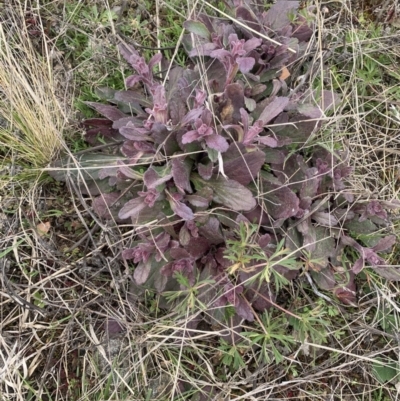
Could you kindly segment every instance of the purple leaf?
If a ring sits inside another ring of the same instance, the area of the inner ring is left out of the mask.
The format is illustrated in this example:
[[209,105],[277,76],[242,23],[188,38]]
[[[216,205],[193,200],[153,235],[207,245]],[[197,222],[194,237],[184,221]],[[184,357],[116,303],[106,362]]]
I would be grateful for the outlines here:
[[262,44],[262,40],[259,38],[253,37],[245,42],[243,48],[247,53],[257,48]]
[[142,94],[133,90],[125,90],[123,91],[117,91],[114,96],[115,100],[122,102],[131,103],[138,103],[145,107],[152,107],[152,102],[146,97]]
[[180,123],[182,126],[186,126],[187,124],[191,123],[200,117],[204,109],[202,108],[204,107],[201,107],[190,110],[185,116],[184,116],[180,122]]
[[125,117],[119,120],[117,120],[112,123],[112,127],[115,129],[119,129],[128,125],[128,123],[134,124],[132,125],[135,126],[139,126],[143,124],[143,121],[133,116],[128,116],[130,117]]
[[278,31],[290,25],[289,14],[294,12],[298,7],[300,1],[284,0],[280,0],[272,5],[267,12],[264,18],[264,23],[270,28],[274,31]]
[[190,183],[190,175],[193,162],[189,159],[185,159],[183,155],[182,157],[177,157],[173,158],[171,163],[172,165],[172,175],[175,185],[179,188],[189,193],[193,193]]
[[240,71],[244,74],[245,74],[251,71],[253,68],[255,64],[255,59],[251,57],[240,57],[236,59],[236,61],[237,63]]
[[145,263],[147,264],[142,263],[137,266],[134,271],[134,275],[133,276],[137,284],[140,285],[144,284],[147,280],[148,279],[151,268],[151,262]]
[[158,293],[160,293],[164,291],[167,283],[168,282],[168,278],[165,276],[161,274],[156,274],[154,280],[154,286]]
[[225,49],[216,49],[210,53],[210,56],[218,59],[222,61],[226,59],[226,58],[232,60],[233,62],[233,57],[230,52]]
[[322,178],[319,174],[318,169],[315,167],[306,170],[305,175],[306,175],[306,179],[301,185],[300,194],[300,199],[309,198],[313,198],[316,196]]
[[119,168],[118,167],[118,172],[123,174],[126,178],[135,179],[137,179],[141,177],[141,175],[129,167],[127,166],[122,162],[118,162]]
[[276,97],[265,107],[258,119],[262,121],[264,125],[265,125],[279,115],[289,103],[289,98],[285,97]]
[[182,246],[184,246],[188,245],[191,238],[190,232],[186,226],[187,225],[183,225],[179,232],[179,241]]
[[235,309],[237,314],[244,319],[245,319],[250,322],[254,322],[254,316],[252,308],[249,306],[248,301],[246,301],[243,297],[239,295],[237,304],[235,305]]
[[307,251],[311,253],[315,250],[316,246],[316,236],[315,227],[310,224],[310,219],[308,218],[299,224],[297,228],[300,233],[302,233],[303,237],[303,245]]
[[349,276],[349,281],[346,285],[341,287],[335,288],[333,292],[336,297],[344,304],[352,306],[357,306],[356,286],[355,283],[354,278],[354,274],[350,272]]
[[155,167],[150,167],[144,174],[143,178],[144,180],[145,185],[149,188],[154,188],[158,186],[171,179],[172,175],[171,171],[169,167],[160,169],[157,169],[157,172]]
[[266,148],[262,150],[266,156],[266,162],[272,164],[277,164],[275,165],[283,164],[285,161],[285,155],[281,150],[275,149]]
[[363,247],[359,244],[358,243],[357,241],[350,237],[342,234],[341,241],[344,245],[351,246],[357,250],[357,251],[362,252]]
[[299,210],[299,199],[293,191],[286,186],[282,186],[281,184],[277,183],[275,179],[271,179],[271,175],[263,172],[262,176],[264,185],[263,188],[264,193],[263,197],[264,201],[264,205],[269,215],[270,215],[275,219],[287,219],[297,214]]
[[241,283],[246,286],[245,296],[255,310],[262,312],[270,308],[275,300],[275,295],[273,294],[269,284],[264,281],[260,284],[258,280],[251,282],[250,284],[248,280],[252,278],[255,274],[259,273],[263,269],[260,267],[255,269],[255,271],[250,273],[246,272],[240,272],[239,275]]
[[194,259],[197,259],[205,255],[206,253],[210,248],[210,243],[207,238],[201,237],[196,238],[192,237],[189,242],[189,243],[186,247],[187,250]]
[[99,194],[101,195],[93,199],[92,206],[95,213],[101,218],[108,219],[112,218],[112,214],[110,212],[112,207],[116,207],[115,203],[120,197],[122,195],[118,192],[110,192],[112,193]]
[[396,236],[394,235],[390,235],[381,239],[372,249],[376,252],[381,252],[386,250],[390,250],[394,245],[397,241]]
[[262,144],[268,146],[272,148],[274,148],[278,146],[278,142],[275,138],[268,136],[261,136],[256,139]]
[[320,226],[312,227],[315,234],[315,246],[312,252],[311,257],[314,261],[315,268],[323,269],[328,266],[329,258],[334,255],[336,245],[335,240],[332,235],[329,229]]
[[90,118],[83,121],[82,124],[87,127],[98,127],[107,126],[111,127],[113,125],[113,121],[110,120],[106,118]]
[[181,248],[177,247],[179,248],[175,248],[171,249],[170,254],[172,258],[176,260],[189,258],[190,256],[190,255],[186,249]]
[[[364,267],[366,262],[370,264],[378,273],[382,268],[385,269],[385,260],[376,254],[376,252],[390,248],[395,242],[395,236],[388,236],[382,239],[377,243],[375,247],[371,248],[363,247],[356,241],[353,238],[343,235],[342,234],[341,241],[343,245],[351,246],[357,250],[361,257],[357,260],[351,270],[357,275]],[[388,269],[386,273],[390,273]]]
[[126,85],[126,87],[130,88],[135,86],[135,85],[143,80],[141,76],[137,75],[131,75],[127,77],[125,81]]
[[[387,213],[383,208],[383,207],[380,202],[376,201],[377,200],[372,200],[366,205],[364,205],[359,208],[362,213],[359,219],[360,222],[364,221],[373,216],[376,216],[384,220],[388,219],[387,218]],[[335,171],[336,173],[336,168]]]
[[100,115],[101,114],[107,118],[112,121],[116,121],[122,118],[128,117],[127,115],[122,112],[115,106],[107,105],[99,103],[93,102],[85,102],[85,104],[97,111]]
[[246,186],[257,176],[265,161],[265,156],[264,152],[258,150],[252,151],[248,151],[242,144],[233,143],[223,155],[223,163],[225,172],[228,177]]
[[149,69],[152,70],[156,64],[158,64],[162,59],[162,53],[156,53],[150,60],[148,64]]
[[[239,6],[236,10],[236,18],[239,20],[244,22],[246,26],[248,26],[258,32],[261,32],[261,28],[256,16],[255,15],[251,10],[243,6]],[[257,47],[261,44],[261,40],[260,43],[253,47],[254,46],[249,46],[250,50],[246,50],[249,51]],[[255,42],[251,42],[252,40],[257,38],[253,38],[247,41],[255,44]]]
[[115,318],[109,317],[108,317],[104,325],[104,330],[107,335],[111,338],[116,336],[122,332],[124,331],[123,327]]
[[220,152],[226,152],[229,147],[229,145],[226,139],[220,135],[216,134],[212,134],[212,135],[205,136],[204,138],[207,144],[207,146]]
[[124,219],[137,216],[147,205],[142,198],[134,198],[136,199],[132,199],[125,204],[121,209],[118,214],[119,219]]
[[317,119],[322,117],[322,113],[320,108],[311,104],[302,104],[298,106],[297,109],[301,114],[305,116],[313,119]]
[[183,203],[179,201],[172,199],[169,200],[169,201],[171,208],[174,212],[176,214],[180,217],[185,220],[193,220],[194,216],[193,211],[187,206]]
[[210,201],[203,197],[196,195],[188,195],[187,197],[186,195],[186,200],[194,206],[197,207],[208,207]]
[[213,163],[210,161],[208,161],[207,164],[199,163],[198,166],[198,171],[201,177],[205,179],[205,180],[209,180],[211,178],[213,171]]
[[201,185],[208,185],[213,191],[213,200],[217,203],[219,203],[236,211],[248,211],[252,209],[256,206],[256,202],[250,190],[240,184],[236,181],[230,179],[226,179],[221,176],[212,178],[206,182],[199,176],[193,174],[193,181],[197,181]]
[[212,52],[216,49],[217,45],[213,43],[207,43],[196,46],[194,49],[193,49],[189,51],[189,57],[204,56],[210,56]]
[[139,128],[134,126],[133,123],[129,122],[126,126],[120,128],[119,130],[120,134],[124,136],[125,138],[136,141],[144,141],[151,140],[148,129],[143,128]]
[[338,221],[335,216],[331,213],[319,212],[315,212],[312,216],[313,219],[320,224],[325,226],[332,227],[337,225]]
[[380,266],[374,269],[376,272],[378,274],[382,277],[388,280],[393,281],[400,281],[400,271],[397,267],[391,266]]
[[201,136],[198,132],[197,130],[193,130],[186,132],[182,137],[182,143],[185,144],[191,143],[199,139]]
[[123,259],[128,260],[129,260],[133,259],[134,263],[142,263],[140,262],[147,263],[150,257],[154,252],[155,248],[156,247],[152,244],[144,242],[143,242],[132,248],[130,248],[123,250],[122,255]]
[[153,207],[156,201],[160,198],[161,194],[154,188],[150,188],[146,191],[140,191],[139,190],[138,195],[143,198],[145,203],[151,208]]
[[208,218],[207,222],[203,225],[199,227],[199,233],[205,238],[212,244],[214,245],[218,245],[222,243],[224,243],[225,239],[221,232],[220,223],[218,219],[212,216]]
[[264,129],[263,123],[261,120],[257,120],[251,127],[249,127],[248,122],[248,117],[246,112],[242,111],[244,109],[240,109],[240,113],[245,120],[244,121],[243,126],[245,134],[244,136],[243,143],[246,145],[251,144],[256,136],[265,130]]
[[311,271],[311,275],[314,281],[320,289],[329,291],[333,290],[336,286],[336,282],[334,274],[331,270],[330,268],[325,268],[318,272],[314,271]]
[[267,247],[270,243],[272,238],[271,237],[269,234],[265,234],[261,236],[258,241],[259,246],[265,251],[267,250]]
[[363,270],[364,266],[364,260],[361,258],[359,258],[354,264],[352,268],[352,272],[355,274],[358,274]]

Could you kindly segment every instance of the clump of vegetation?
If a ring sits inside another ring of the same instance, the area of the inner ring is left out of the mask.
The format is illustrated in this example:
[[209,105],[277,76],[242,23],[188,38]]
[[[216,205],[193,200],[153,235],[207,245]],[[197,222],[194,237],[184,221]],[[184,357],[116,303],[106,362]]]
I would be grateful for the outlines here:
[[67,121],[67,111],[62,101],[56,92],[50,49],[41,35],[42,29],[40,18],[31,16],[23,10],[21,5],[16,5],[15,13],[9,14],[4,12],[0,26],[0,162],[3,167],[12,167],[15,171],[28,166],[21,175],[28,182],[27,178],[37,176],[46,165],[55,158],[58,153],[63,147],[63,141],[61,133]]
[[[286,66],[302,55],[312,34],[313,14],[300,13],[288,3],[276,3],[265,14],[244,5],[237,7],[235,22],[203,15],[184,24],[189,33],[184,39],[185,48],[195,64],[190,68],[174,67],[163,80],[154,70],[163,57],[158,53],[147,63],[133,47],[125,44],[120,46],[120,52],[136,72],[125,80],[128,90],[98,89],[109,104],[90,102],[86,103],[104,117],[86,120],[86,140],[95,146],[105,142],[104,149],[110,151],[111,145],[120,144],[118,155],[100,153],[86,154],[77,159],[83,189],[95,196],[92,207],[102,219],[114,218],[123,225],[130,221],[137,229],[137,239],[122,254],[123,259],[136,263],[134,278],[138,293],[151,289],[161,294],[175,293],[170,304],[178,305],[190,289],[195,288],[198,301],[208,306],[208,315],[221,324],[233,315],[253,322],[255,312],[263,312],[273,304],[277,291],[306,269],[319,288],[332,292],[341,301],[352,306],[356,301],[355,276],[367,265],[389,280],[398,280],[400,276],[397,268],[386,266],[383,258],[377,254],[391,249],[395,242],[395,235],[384,235],[388,220],[387,210],[398,204],[374,200],[355,199],[345,180],[353,173],[347,162],[346,149],[328,149],[317,145],[307,147],[323,115],[338,101],[331,92],[308,89],[291,93],[281,75]],[[57,179],[66,179],[61,172],[53,172]],[[105,166],[108,157],[116,161]]]

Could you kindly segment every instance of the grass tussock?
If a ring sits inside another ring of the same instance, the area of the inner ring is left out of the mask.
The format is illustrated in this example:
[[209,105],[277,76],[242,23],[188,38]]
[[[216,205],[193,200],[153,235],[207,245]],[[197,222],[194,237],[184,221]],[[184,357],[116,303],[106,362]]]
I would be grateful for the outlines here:
[[[4,13],[3,20],[0,26],[0,143],[1,150],[0,161],[3,167],[11,165],[29,169],[25,172],[36,174],[51,161],[63,146],[62,132],[67,120],[67,109],[56,92],[57,83],[54,79],[53,64],[50,48],[42,37],[35,37],[27,27],[26,14],[21,5],[17,5],[12,14]],[[39,18],[37,22],[37,30],[41,36],[43,29]]]

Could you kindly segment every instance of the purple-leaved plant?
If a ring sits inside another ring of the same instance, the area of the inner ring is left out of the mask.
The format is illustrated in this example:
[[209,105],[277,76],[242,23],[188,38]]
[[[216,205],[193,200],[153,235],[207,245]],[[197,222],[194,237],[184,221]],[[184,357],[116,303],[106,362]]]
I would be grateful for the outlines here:
[[[296,13],[296,1],[274,3],[267,12],[243,4],[234,8],[236,20],[245,22],[253,31],[235,23],[203,15],[184,24],[189,33],[183,38],[183,43],[195,67],[173,67],[164,86],[153,71],[162,57],[158,53],[147,63],[131,45],[120,45],[120,52],[136,72],[126,79],[127,90],[99,89],[97,94],[109,103],[86,103],[105,118],[93,118],[84,122],[88,142],[94,145],[106,143],[110,148],[78,157],[79,173],[68,173],[82,190],[94,195],[93,208],[99,217],[138,227],[138,235],[122,253],[122,258],[135,265],[133,277],[137,293],[149,288],[159,293],[181,289],[175,274],[185,275],[191,286],[198,280],[206,282],[199,296],[209,307],[208,315],[225,324],[227,305],[236,309],[232,322],[241,319],[254,320],[254,314],[272,306],[276,296],[273,284],[251,279],[262,272],[263,265],[246,262],[237,270],[232,269],[233,262],[228,259],[241,223],[257,227],[248,254],[267,261],[281,245],[299,262],[289,267],[275,263],[272,268],[286,280],[294,280],[303,268],[308,267],[313,279],[320,288],[331,292],[344,302],[352,305],[356,303],[354,275],[370,265],[377,273],[391,280],[400,280],[400,273],[396,267],[387,267],[380,252],[390,250],[395,241],[394,235],[380,239],[376,233],[385,229],[389,222],[388,208],[398,207],[398,203],[354,198],[347,181],[352,171],[345,151],[327,150],[318,146],[303,152],[302,147],[321,124],[320,118],[339,99],[327,90],[321,93],[309,89],[291,94],[287,83],[280,78],[282,70],[303,55],[312,34],[312,24]],[[361,257],[351,265],[342,257],[345,247],[352,247]],[[67,180],[65,172],[53,170],[52,174],[56,179]],[[360,234],[374,244],[360,244]],[[108,154],[116,145],[118,155]]]

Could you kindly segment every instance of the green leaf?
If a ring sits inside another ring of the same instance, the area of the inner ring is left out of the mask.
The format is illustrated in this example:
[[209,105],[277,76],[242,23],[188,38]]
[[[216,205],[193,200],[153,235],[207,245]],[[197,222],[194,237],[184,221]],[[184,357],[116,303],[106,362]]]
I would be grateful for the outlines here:
[[372,369],[372,371],[375,377],[379,382],[384,383],[388,382],[394,379],[400,372],[399,366],[398,363],[392,360],[389,362],[390,361],[385,361],[381,358],[376,358],[377,361],[386,363],[383,365],[380,363],[374,363]]
[[8,254],[9,252],[14,251],[12,250],[23,242],[23,239],[21,239],[11,246],[0,252],[0,258],[2,258]]
[[256,206],[256,202],[250,190],[233,180],[224,178],[223,176],[213,177],[210,180],[206,181],[196,174],[193,174],[191,178],[195,186],[199,191],[203,186],[209,186],[213,191],[213,201],[219,203],[236,211],[247,211],[251,210]]
[[190,32],[198,35],[203,38],[208,40],[211,41],[211,35],[209,31],[206,26],[202,23],[198,21],[189,20],[184,22],[184,28]]

